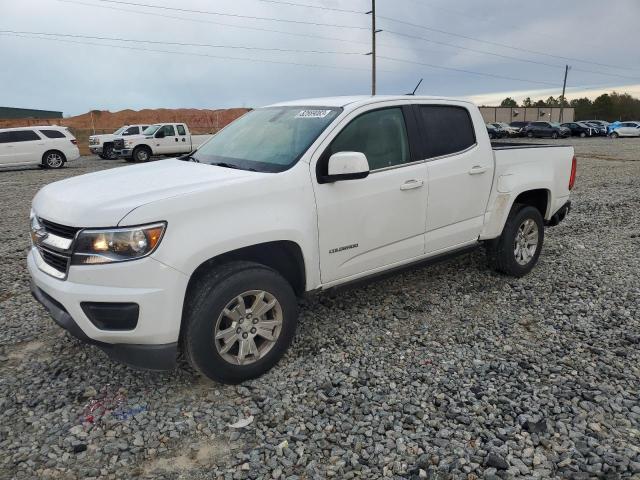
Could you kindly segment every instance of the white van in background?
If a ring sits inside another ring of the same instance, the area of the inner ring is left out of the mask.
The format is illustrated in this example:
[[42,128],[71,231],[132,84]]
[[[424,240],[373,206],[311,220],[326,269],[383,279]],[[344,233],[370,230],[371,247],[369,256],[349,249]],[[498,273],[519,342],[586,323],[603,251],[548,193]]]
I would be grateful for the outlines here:
[[66,127],[54,126],[34,126],[32,127],[24,127],[0,129],[0,166],[14,166],[30,164],[39,164],[46,168],[62,168],[67,161],[76,160],[80,155],[76,139]]

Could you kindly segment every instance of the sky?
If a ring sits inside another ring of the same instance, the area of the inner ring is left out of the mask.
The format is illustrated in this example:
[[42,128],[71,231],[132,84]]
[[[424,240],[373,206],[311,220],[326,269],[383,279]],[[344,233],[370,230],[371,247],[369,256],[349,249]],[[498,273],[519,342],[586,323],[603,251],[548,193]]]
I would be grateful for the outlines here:
[[[364,13],[371,8],[371,0],[129,0],[0,0],[0,106],[61,110],[66,115],[76,115],[92,109],[111,110],[153,108],[210,108],[253,107],[290,99],[371,93],[371,16]],[[506,96],[535,99],[561,95],[565,63],[569,65],[567,97],[590,96],[613,90],[640,95],[640,51],[636,40],[640,15],[640,0],[576,0],[565,2],[538,0],[525,4],[511,0],[377,0],[377,94],[406,94],[423,78],[418,94],[470,98],[480,104],[496,104]]]

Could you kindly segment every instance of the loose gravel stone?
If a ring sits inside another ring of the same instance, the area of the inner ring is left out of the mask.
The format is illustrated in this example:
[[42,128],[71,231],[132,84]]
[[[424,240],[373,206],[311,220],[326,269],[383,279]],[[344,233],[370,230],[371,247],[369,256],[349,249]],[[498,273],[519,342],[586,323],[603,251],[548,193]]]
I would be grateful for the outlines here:
[[[572,139],[555,142],[576,145],[578,174],[571,213],[561,225],[547,230],[539,264],[531,274],[517,280],[489,271],[481,250],[432,267],[416,268],[370,285],[301,300],[298,334],[288,355],[268,374],[239,386],[220,386],[197,376],[184,364],[168,374],[140,371],[112,362],[99,349],[82,344],[60,330],[30,295],[25,260],[29,247],[28,217],[31,198],[47,182],[123,164],[86,157],[57,172],[28,167],[1,171],[0,297],[0,478],[209,479],[358,479],[549,479],[640,478],[640,174],[640,139]],[[227,426],[252,416],[254,420],[244,428],[232,429]]]

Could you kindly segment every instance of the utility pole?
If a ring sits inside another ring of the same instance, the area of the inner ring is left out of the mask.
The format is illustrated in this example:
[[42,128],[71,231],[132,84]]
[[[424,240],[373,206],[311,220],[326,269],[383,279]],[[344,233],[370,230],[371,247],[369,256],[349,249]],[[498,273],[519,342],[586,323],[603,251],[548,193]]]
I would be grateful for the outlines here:
[[376,35],[379,30],[376,30],[376,19],[375,4],[375,0],[372,0],[372,4],[371,11],[366,13],[371,15],[371,33],[372,49],[370,54],[372,57],[372,66],[371,89],[371,96],[376,95]]
[[565,95],[567,79],[568,72],[570,68],[569,65],[566,65],[565,68],[563,87],[561,99],[560,116],[560,123],[563,123],[564,118],[563,117],[565,99]]

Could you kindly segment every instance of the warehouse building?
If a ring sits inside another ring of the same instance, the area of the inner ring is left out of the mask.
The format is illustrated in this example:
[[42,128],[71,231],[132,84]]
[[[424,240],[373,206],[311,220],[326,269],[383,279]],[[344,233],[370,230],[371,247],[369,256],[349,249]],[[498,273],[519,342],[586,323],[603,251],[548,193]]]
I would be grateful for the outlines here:
[[0,119],[59,119],[63,118],[63,113],[58,111],[53,111],[32,109],[28,109],[8,107],[0,107]]
[[[574,121],[574,108],[568,107],[563,108],[557,107],[487,107],[483,106],[479,107],[485,122],[501,122],[510,123],[516,121],[547,121],[564,123]],[[562,119],[561,116],[561,109],[562,111]]]

